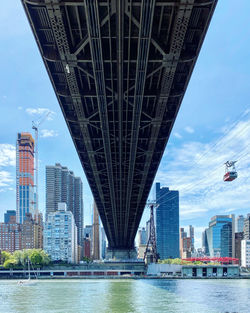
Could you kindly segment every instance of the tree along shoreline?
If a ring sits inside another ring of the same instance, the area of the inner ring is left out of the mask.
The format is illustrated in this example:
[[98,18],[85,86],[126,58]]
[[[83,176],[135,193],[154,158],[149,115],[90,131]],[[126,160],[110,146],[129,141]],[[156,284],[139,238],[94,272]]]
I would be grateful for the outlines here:
[[51,260],[49,256],[44,250],[40,249],[26,249],[24,250],[17,250],[12,253],[11,253],[7,251],[1,251],[0,254],[0,269],[27,269],[28,267],[28,261],[30,261],[33,267],[36,268],[40,267],[47,266],[51,263]]

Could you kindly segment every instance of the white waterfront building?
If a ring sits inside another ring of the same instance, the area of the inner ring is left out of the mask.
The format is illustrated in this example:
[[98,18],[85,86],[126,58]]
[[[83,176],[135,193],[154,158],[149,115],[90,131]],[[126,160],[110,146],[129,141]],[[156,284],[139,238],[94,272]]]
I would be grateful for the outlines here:
[[44,233],[44,249],[50,256],[52,261],[59,260],[66,261],[70,263],[77,263],[78,259],[77,252],[77,226],[76,228],[74,217],[71,211],[67,211],[67,207],[66,203],[58,203],[58,209],[54,212],[50,212],[47,216],[47,220],[45,224]]
[[246,267],[250,267],[250,240],[247,240],[245,239],[241,241],[241,266]]

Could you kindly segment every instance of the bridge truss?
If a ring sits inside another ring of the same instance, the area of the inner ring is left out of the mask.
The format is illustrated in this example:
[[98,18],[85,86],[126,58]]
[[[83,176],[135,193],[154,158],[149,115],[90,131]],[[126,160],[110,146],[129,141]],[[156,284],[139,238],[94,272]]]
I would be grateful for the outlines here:
[[93,194],[111,249],[128,249],[133,247],[135,237],[149,192],[168,140],[215,7],[218,0],[64,0],[21,0],[30,23],[69,130]]

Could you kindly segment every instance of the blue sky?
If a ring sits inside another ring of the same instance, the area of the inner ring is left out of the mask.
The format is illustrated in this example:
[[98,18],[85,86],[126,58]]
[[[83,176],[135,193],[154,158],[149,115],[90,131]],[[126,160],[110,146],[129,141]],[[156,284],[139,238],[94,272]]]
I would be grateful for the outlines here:
[[[196,247],[200,246],[200,233],[214,214],[246,214],[250,212],[250,163],[249,159],[250,151],[250,46],[249,42],[250,34],[249,20],[250,0],[239,0],[236,7],[234,1],[220,0],[218,4],[180,110],[156,178],[161,184],[180,191],[180,223],[183,227],[193,223],[195,227]],[[3,1],[0,13],[0,109],[0,221],[3,220],[3,213],[8,209],[15,209],[16,204],[15,183],[15,144],[17,132],[26,131],[31,132],[32,120],[37,120],[49,110],[53,112],[41,126],[39,142],[40,186],[40,209],[44,211],[45,205],[45,165],[52,165],[58,162],[72,170],[83,179],[84,191],[85,225],[91,222],[91,212],[92,196],[61,112],[40,55],[22,7],[19,0]],[[229,159],[236,159],[239,178],[231,183],[225,183],[221,180],[224,173],[223,163]],[[147,209],[142,220],[143,225],[150,214]]]

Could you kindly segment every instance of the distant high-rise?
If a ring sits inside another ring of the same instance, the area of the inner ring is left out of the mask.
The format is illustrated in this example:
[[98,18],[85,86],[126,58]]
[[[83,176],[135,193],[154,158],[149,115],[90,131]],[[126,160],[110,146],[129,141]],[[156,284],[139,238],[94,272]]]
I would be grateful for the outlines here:
[[145,228],[143,226],[138,232],[138,245],[146,245],[147,243],[147,233]]
[[104,259],[105,259],[106,255],[106,236],[104,228],[102,226],[101,231],[101,241],[100,239],[101,245],[101,258]]
[[86,225],[84,228],[84,238],[88,238],[88,239],[92,240],[92,234],[93,230],[92,229],[92,225]]
[[225,257],[235,257],[235,242],[234,219],[234,215],[219,215],[212,217],[209,223],[209,227],[206,231],[209,251],[209,255],[212,257],[218,257],[216,256]]
[[92,257],[91,253],[92,249],[92,240],[93,236],[92,234],[93,232],[92,225],[86,225],[84,228],[83,234],[84,238],[84,256],[88,258],[90,258]]
[[244,220],[244,226],[243,230],[244,234],[244,239],[246,240],[250,240],[250,215],[248,214],[246,218]]
[[26,213],[31,213],[34,217],[35,209],[35,205],[34,180],[34,140],[31,134],[27,133],[18,133],[17,137],[16,152],[16,219],[17,223],[23,223],[25,219]]
[[191,240],[191,251],[193,254],[194,250],[194,227],[191,225],[189,225],[189,236]]
[[242,240],[241,241],[241,266],[249,268],[250,266],[250,240],[244,239]]
[[207,237],[207,230],[209,229],[205,229],[202,233],[202,249],[204,254],[207,255],[209,254],[209,251]]
[[243,232],[237,232],[239,233],[235,233],[235,258],[239,259],[239,265],[241,265],[241,242],[244,238]]
[[16,222],[16,210],[7,210],[5,214],[4,212],[4,223],[7,223],[12,222],[12,223]]
[[150,221],[149,219],[146,223],[146,240],[147,238],[146,243],[147,243],[149,239],[150,231]]
[[184,231],[184,228],[180,228],[180,257],[185,259],[191,257],[191,248],[192,246],[191,237],[187,237],[187,232]]
[[100,258],[100,224],[99,219],[100,221],[98,210],[96,205],[94,201],[93,212],[93,248],[93,252],[92,250],[93,255],[93,259],[95,260],[99,260]]
[[166,187],[160,187],[160,183],[156,183],[156,203],[160,205],[158,207],[156,210],[156,229],[157,247],[157,251],[159,254],[160,259],[175,258],[179,257],[179,191],[171,191]]
[[180,228],[180,238],[186,238],[187,236],[187,232],[185,232],[184,228]]
[[77,228],[77,232],[78,236],[77,241],[78,245],[83,246],[83,210],[82,187],[82,183],[81,178],[75,177],[73,172],[69,171],[67,167],[63,167],[58,163],[53,166],[46,166],[46,218],[50,212],[51,213],[57,211],[58,203],[67,203],[67,209],[73,213],[75,221]]
[[243,215],[239,215],[238,217],[237,215],[235,226],[235,231],[236,233],[240,232],[243,232],[244,224],[244,217]]
[[87,237],[85,238],[84,239],[84,250],[83,248],[84,253],[83,251],[84,257],[85,257],[90,259],[91,257],[91,242],[89,238]]

